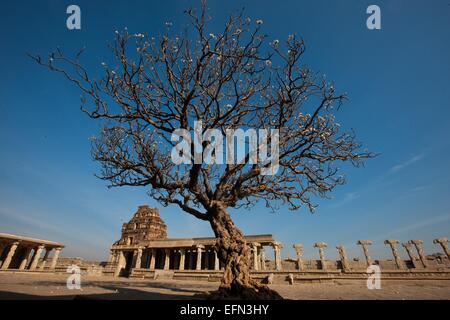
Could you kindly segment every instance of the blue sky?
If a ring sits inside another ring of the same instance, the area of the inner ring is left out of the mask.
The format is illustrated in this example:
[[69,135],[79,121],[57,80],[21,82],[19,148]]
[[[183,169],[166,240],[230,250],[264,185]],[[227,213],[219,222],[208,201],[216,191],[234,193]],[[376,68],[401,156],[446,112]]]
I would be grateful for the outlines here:
[[[260,1],[210,1],[208,5],[216,22],[210,27],[218,26],[229,13],[245,6],[250,17],[264,20],[264,30],[274,38],[282,39],[293,33],[304,36],[307,46],[304,63],[335,81],[337,88],[348,93],[350,97],[337,116],[341,123],[356,130],[358,136],[370,150],[381,155],[366,162],[365,168],[344,167],[348,183],[332,192],[330,200],[323,200],[315,214],[310,214],[306,209],[294,212],[283,209],[271,214],[262,204],[249,211],[231,211],[236,223],[246,234],[271,233],[284,244],[283,256],[294,255],[292,243],[304,243],[306,257],[313,258],[319,255],[311,245],[317,241],[325,241],[329,246],[326,252],[330,257],[337,257],[336,245],[345,244],[350,257],[362,256],[361,249],[354,244],[359,239],[369,239],[375,242],[370,250],[373,258],[390,256],[390,251],[382,242],[389,237],[401,240],[424,239],[427,254],[441,250],[430,242],[437,236],[450,236],[450,140],[450,61],[450,6],[448,1]],[[73,53],[86,45],[84,61],[89,68],[100,71],[100,63],[110,56],[105,44],[113,39],[114,30],[127,27],[130,32],[156,34],[163,30],[165,21],[172,21],[175,28],[184,25],[183,9],[191,5],[196,5],[196,1],[50,1],[12,1],[2,4],[0,23],[1,48],[0,107],[0,232],[15,233],[62,241],[67,246],[63,253],[67,256],[80,256],[90,259],[104,259],[112,242],[119,238],[121,224],[130,219],[139,204],[147,204],[161,209],[161,215],[168,225],[169,237],[212,236],[209,225],[173,207],[164,208],[146,196],[146,190],[133,188],[107,189],[106,183],[94,177],[99,165],[91,161],[89,137],[97,133],[99,124],[79,112],[79,91],[58,75],[44,70],[25,56],[27,52],[45,54],[59,46],[67,53]],[[71,4],[79,4],[82,14],[82,30],[70,31],[65,27],[66,7]],[[366,7],[371,4],[380,5],[382,17],[382,30],[371,31],[366,28]]]

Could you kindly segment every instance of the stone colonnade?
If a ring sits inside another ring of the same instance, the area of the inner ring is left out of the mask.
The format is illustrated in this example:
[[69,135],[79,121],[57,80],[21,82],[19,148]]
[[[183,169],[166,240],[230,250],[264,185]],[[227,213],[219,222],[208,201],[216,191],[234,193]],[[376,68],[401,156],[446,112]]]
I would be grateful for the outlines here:
[[[108,260],[108,264],[115,266],[115,276],[120,275],[124,269],[130,272],[132,268],[153,270],[157,269],[162,270],[176,270],[180,271],[193,270],[199,271],[204,270],[212,270],[216,271],[223,270],[223,266],[218,257],[217,252],[213,245],[206,245],[199,244],[189,247],[184,247],[160,248],[150,247],[124,248],[112,247]],[[252,242],[247,245],[249,245],[251,251],[249,264],[252,270],[257,271],[267,271],[265,245],[257,242]],[[282,245],[278,241],[270,244],[273,247],[275,259],[275,270],[281,270],[281,251]]]
[[[428,263],[424,252],[422,240],[410,240],[401,244],[406,251],[414,268],[428,268]],[[400,241],[393,239],[388,239],[383,242],[390,247],[397,269],[401,270],[405,270],[406,268],[405,262],[401,258],[397,246]],[[339,244],[336,248],[340,256],[341,268],[344,272],[351,270],[349,260],[344,246]],[[369,254],[368,248],[373,242],[369,240],[359,240],[355,243],[362,247],[367,267],[374,263],[373,262]],[[327,244],[323,242],[318,242],[313,245],[314,248],[318,248],[321,267],[322,270],[327,270],[327,262],[325,258],[325,249]],[[305,271],[302,255],[303,249],[303,244],[294,244],[293,247],[295,249],[297,257],[296,260],[296,266],[298,271]],[[443,252],[450,261],[450,250],[448,246],[449,240],[447,237],[433,239],[433,243],[441,246]],[[417,257],[414,252],[414,249],[417,251]]]
[[[61,251],[64,246],[58,243],[54,243],[47,241],[40,241],[36,239],[5,234],[0,234],[0,270],[26,270],[33,271],[54,270],[55,268]],[[53,255],[50,260],[50,253],[54,251]]]

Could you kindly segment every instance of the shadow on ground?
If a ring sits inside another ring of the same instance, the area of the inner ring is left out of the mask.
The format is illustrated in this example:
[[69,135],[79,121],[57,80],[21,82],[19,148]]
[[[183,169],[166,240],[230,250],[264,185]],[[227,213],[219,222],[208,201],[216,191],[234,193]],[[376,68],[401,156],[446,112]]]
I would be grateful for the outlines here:
[[[207,290],[184,289],[176,286],[176,284],[156,283],[130,283],[124,282],[115,284],[95,281],[90,281],[82,284],[85,287],[94,287],[97,289],[109,291],[104,293],[86,293],[76,294],[81,291],[75,290],[73,294],[48,295],[0,291],[0,300],[18,300],[22,299],[29,300],[82,300],[181,300],[204,299],[204,295]],[[35,282],[34,285],[50,287],[60,286],[65,288],[65,283],[57,281],[47,281],[43,282]],[[150,291],[146,291],[146,289],[168,290],[168,293]],[[127,286],[133,286],[133,289]]]

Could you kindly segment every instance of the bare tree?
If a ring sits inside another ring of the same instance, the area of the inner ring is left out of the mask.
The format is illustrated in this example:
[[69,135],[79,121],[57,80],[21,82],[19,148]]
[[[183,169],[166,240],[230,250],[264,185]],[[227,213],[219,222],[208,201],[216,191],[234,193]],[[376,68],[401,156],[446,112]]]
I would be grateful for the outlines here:
[[[347,96],[337,93],[333,85],[300,63],[305,50],[304,40],[293,34],[281,43],[277,40],[269,41],[268,36],[262,33],[262,20],[253,21],[241,12],[229,18],[220,32],[214,34],[207,30],[210,18],[203,2],[200,11],[186,10],[191,26],[177,35],[169,26],[165,33],[155,38],[142,34],[131,34],[127,30],[116,32],[114,43],[110,46],[114,57],[113,66],[103,63],[103,77],[99,80],[92,78],[80,62],[80,54],[70,59],[59,49],[46,59],[33,55],[36,62],[62,74],[80,88],[83,93],[81,109],[91,118],[102,120],[103,129],[92,145],[93,158],[102,164],[100,178],[109,181],[111,186],[144,186],[149,188],[149,195],[164,205],[174,204],[199,219],[209,222],[217,239],[216,246],[219,258],[225,265],[224,275],[218,292],[220,297],[237,296],[245,298],[280,298],[277,293],[253,280],[249,272],[249,250],[242,233],[231,219],[228,208],[250,207],[259,200],[264,201],[267,207],[274,209],[283,204],[293,210],[305,206],[312,211],[316,208],[310,196],[324,197],[337,186],[344,183],[344,179],[333,164],[339,161],[349,161],[358,166],[363,158],[371,157],[371,153],[362,150],[353,132],[342,132],[333,115]],[[243,163],[231,164],[175,164],[171,159],[171,150],[177,144],[170,138],[175,129],[186,129],[192,131],[195,120],[202,120],[203,132],[216,127],[223,132],[231,128],[280,129],[279,158],[279,171],[274,175],[262,175],[265,164],[252,163],[248,152]]]

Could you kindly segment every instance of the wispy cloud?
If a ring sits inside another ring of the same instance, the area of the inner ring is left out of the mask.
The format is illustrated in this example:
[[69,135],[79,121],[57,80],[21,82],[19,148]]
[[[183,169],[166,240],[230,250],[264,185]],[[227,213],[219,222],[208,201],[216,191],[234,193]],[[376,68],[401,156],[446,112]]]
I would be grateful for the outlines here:
[[418,154],[407,160],[390,168],[389,172],[388,173],[390,174],[395,173],[413,164],[414,163],[419,161],[424,158],[424,154]]
[[61,233],[61,228],[54,225],[46,220],[43,223],[42,219],[37,218],[19,213],[10,209],[0,209],[0,215],[6,218],[11,219],[17,222],[25,224],[29,226],[35,227],[49,232],[56,233]]
[[332,208],[334,208],[342,206],[347,204],[359,198],[360,196],[360,194],[356,192],[349,192],[345,194],[343,199],[329,206]]
[[373,238],[380,239],[384,239],[388,238],[392,236],[396,236],[402,234],[412,231],[417,230],[441,223],[445,222],[450,221],[450,214],[444,214],[446,215],[441,215],[432,217],[414,222],[403,227],[400,227],[396,229],[392,230],[387,233],[378,236]]
[[415,187],[410,190],[412,194],[413,193],[423,191],[429,188],[429,186],[421,185],[416,187]]

